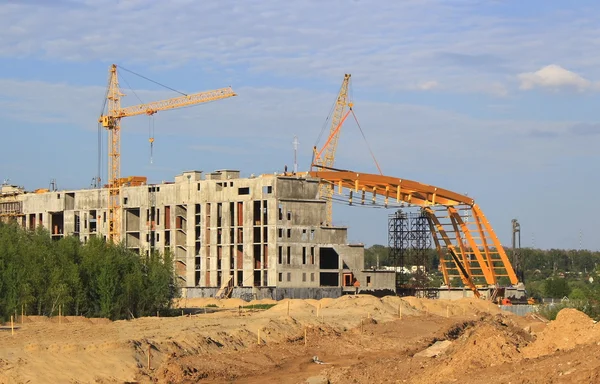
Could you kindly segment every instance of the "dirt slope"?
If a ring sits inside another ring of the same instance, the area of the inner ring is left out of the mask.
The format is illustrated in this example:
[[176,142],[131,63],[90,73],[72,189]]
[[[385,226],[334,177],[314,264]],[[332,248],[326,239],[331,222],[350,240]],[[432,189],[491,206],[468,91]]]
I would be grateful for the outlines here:
[[[364,295],[336,299],[283,301],[268,310],[246,310],[239,313],[239,306],[247,304],[239,300],[196,299],[177,303],[181,307],[200,307],[211,304],[218,312],[171,318],[144,318],[128,321],[89,320],[80,318],[54,319],[28,317],[13,336],[5,328],[0,333],[0,383],[133,383],[258,382],[301,383],[311,376],[323,375],[332,383],[378,383],[393,382],[420,383],[481,382],[500,383],[593,382],[598,378],[600,330],[588,317],[574,310],[561,310],[556,321],[546,324],[534,318],[520,318],[500,311],[490,303],[473,299],[450,301],[389,297],[381,299]],[[449,347],[436,358],[412,357],[439,340],[450,340]],[[326,364],[315,364],[313,355]],[[148,369],[148,351],[151,365]]]

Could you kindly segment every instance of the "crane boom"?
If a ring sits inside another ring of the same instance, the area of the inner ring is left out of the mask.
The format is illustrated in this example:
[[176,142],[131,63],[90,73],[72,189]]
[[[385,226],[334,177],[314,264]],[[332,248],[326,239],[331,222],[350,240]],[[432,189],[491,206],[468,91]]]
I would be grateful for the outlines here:
[[[351,75],[345,74],[337,99],[332,116],[330,127],[330,134],[322,149],[318,153],[314,147],[315,157],[313,163],[318,169],[323,170],[333,167],[337,148],[340,131],[343,123],[352,109],[353,103],[348,101],[348,91]],[[327,216],[326,218],[328,226],[332,224],[332,208],[333,186],[326,183],[321,183],[319,189],[319,194],[321,198],[325,198],[327,207]]]
[[108,186],[109,196],[108,239],[114,242],[120,242],[121,232],[120,174],[121,164],[121,142],[120,138],[121,118],[145,114],[152,115],[160,111],[184,107],[193,105],[232,97],[236,95],[231,88],[225,88],[192,94],[164,100],[121,108],[121,98],[126,95],[121,92],[118,79],[117,67],[114,63],[109,70],[109,80],[107,92],[107,113],[100,116],[99,121],[109,132],[108,145],[108,169],[109,175]]
[[234,96],[237,96],[230,87],[182,96],[170,99],[153,102],[145,104],[141,104],[123,108],[117,113],[119,113],[118,117],[134,116],[143,114],[150,115],[160,111],[179,108],[193,105],[222,99]]

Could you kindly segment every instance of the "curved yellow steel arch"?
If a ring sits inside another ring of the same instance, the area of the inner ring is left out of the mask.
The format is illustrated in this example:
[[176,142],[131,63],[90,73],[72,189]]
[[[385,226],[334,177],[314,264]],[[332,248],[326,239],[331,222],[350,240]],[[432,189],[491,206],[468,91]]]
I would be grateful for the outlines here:
[[[492,227],[479,207],[471,197],[441,188],[410,180],[394,177],[348,171],[327,170],[308,172],[308,176],[320,179],[322,183],[328,184],[335,188],[338,194],[347,194],[348,204],[378,204],[387,207],[396,203],[406,203],[422,207],[427,216],[435,245],[440,257],[440,268],[443,274],[445,283],[449,286],[455,285],[455,279],[461,281],[463,285],[470,287],[478,297],[477,286],[486,285],[498,286],[504,279],[514,285],[519,282],[506,254]],[[461,215],[461,211],[469,213]],[[464,217],[473,219],[468,221]]]

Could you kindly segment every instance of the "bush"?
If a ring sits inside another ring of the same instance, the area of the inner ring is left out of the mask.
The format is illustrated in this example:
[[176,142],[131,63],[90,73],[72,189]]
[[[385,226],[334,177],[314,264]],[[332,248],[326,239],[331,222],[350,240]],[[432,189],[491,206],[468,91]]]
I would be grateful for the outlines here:
[[540,305],[538,308],[538,313],[544,317],[549,320],[555,320],[557,315],[560,310],[567,308],[572,308],[580,311],[584,313],[593,319],[596,320],[600,319],[600,306],[591,302],[587,300],[570,300],[559,303],[553,304]]

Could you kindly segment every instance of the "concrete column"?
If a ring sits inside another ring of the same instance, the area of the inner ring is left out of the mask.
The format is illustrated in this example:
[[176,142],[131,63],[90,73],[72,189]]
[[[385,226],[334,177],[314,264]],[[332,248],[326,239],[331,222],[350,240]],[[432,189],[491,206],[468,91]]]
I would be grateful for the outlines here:
[[188,203],[187,216],[186,252],[186,286],[190,287],[194,286],[195,272],[195,202]]

